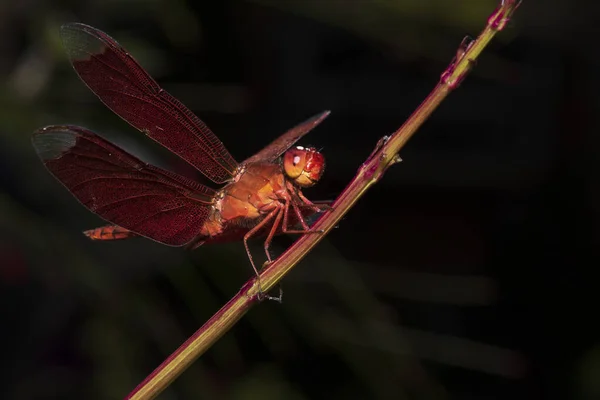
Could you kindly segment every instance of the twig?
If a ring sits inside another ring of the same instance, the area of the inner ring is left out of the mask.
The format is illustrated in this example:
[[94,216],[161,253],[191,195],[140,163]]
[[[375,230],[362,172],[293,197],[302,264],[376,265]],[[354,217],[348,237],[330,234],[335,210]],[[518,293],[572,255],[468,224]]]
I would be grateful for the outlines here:
[[[389,167],[400,160],[397,153],[450,92],[457,88],[473,66],[477,58],[496,33],[504,28],[519,5],[521,0],[503,0],[488,19],[486,27],[475,41],[466,37],[459,47],[455,58],[441,76],[440,81],[430,94],[401,127],[388,138],[381,139],[368,159],[363,163],[355,177],[332,205],[332,210],[327,212],[313,225],[312,229],[324,231],[319,235],[305,235],[299,239],[274,262],[260,273],[261,289],[266,292],[270,290],[332,229],[367,190],[380,179]],[[226,332],[236,323],[257,300],[259,286],[256,279],[250,279],[237,294],[131,392],[126,398],[138,400],[152,399],[162,392],[165,388],[195,360],[208,349]]]

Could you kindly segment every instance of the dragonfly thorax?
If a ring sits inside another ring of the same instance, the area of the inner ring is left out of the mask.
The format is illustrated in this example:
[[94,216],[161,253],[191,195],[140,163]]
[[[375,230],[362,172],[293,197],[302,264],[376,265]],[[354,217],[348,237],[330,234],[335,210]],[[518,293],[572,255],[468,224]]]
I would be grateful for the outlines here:
[[298,186],[304,188],[312,186],[318,182],[324,171],[325,167],[325,160],[323,155],[314,148],[305,148],[301,146],[297,146],[286,151],[283,157],[282,164],[286,176]]

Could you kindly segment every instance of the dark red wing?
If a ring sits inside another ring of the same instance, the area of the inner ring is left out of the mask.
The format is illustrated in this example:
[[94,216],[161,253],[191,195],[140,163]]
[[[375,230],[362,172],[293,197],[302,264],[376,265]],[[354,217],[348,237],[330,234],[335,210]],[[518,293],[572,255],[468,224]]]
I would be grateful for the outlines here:
[[85,128],[73,126],[49,126],[34,133],[32,141],[37,153],[50,172],[86,207],[106,220],[140,235],[168,245],[178,246],[186,244],[197,236],[210,211],[215,191],[207,187],[176,174],[145,163]]
[[330,111],[325,111],[314,116],[289,130],[271,143],[266,147],[253,156],[244,161],[244,164],[267,161],[267,162],[271,162],[275,160],[279,157],[295,143],[324,120],[330,113]]
[[61,37],[75,71],[91,90],[114,112],[135,127],[188,162],[215,183],[221,184],[231,179],[236,172],[237,164],[223,144],[202,121],[180,102],[161,88],[141,66],[113,39],[106,34],[92,27],[77,23],[71,23],[61,26]]

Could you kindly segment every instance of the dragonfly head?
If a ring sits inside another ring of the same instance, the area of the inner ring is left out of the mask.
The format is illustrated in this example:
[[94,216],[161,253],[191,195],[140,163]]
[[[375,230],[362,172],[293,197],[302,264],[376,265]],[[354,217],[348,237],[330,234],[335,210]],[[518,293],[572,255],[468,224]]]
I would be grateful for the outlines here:
[[312,186],[318,182],[324,171],[325,167],[325,160],[323,155],[314,148],[306,148],[297,146],[286,151],[283,157],[283,168],[287,177],[293,181],[299,187],[304,188]]

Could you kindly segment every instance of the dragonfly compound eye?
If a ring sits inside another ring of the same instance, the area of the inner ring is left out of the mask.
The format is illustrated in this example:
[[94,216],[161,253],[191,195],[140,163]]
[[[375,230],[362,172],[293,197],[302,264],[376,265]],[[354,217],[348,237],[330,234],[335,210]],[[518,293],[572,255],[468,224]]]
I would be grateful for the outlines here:
[[283,167],[286,174],[294,183],[303,188],[313,186],[319,180],[323,173],[325,166],[324,156],[314,148],[306,148],[299,146],[288,150],[283,157]]

